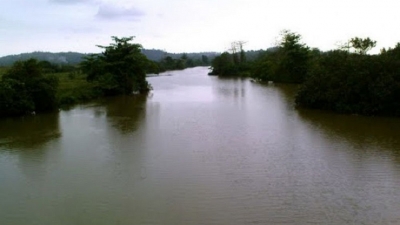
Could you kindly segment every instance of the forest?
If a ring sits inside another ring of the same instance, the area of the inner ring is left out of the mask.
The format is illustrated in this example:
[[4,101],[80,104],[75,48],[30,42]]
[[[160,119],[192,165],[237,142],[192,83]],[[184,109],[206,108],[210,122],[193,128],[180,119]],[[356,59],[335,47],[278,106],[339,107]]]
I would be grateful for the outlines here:
[[281,35],[276,47],[263,52],[254,60],[247,60],[245,51],[239,42],[234,42],[230,52],[225,52],[215,58],[212,62],[212,71],[209,75],[251,77],[254,81],[263,82],[291,83],[300,85],[295,100],[296,106],[317,109],[328,110],[340,113],[367,115],[400,116],[400,59],[400,42],[393,48],[381,49],[379,54],[371,55],[367,52],[376,46],[376,41],[366,38],[354,37],[344,44],[333,50],[323,52],[316,48],[312,48],[303,43],[301,35],[291,31],[285,30]]

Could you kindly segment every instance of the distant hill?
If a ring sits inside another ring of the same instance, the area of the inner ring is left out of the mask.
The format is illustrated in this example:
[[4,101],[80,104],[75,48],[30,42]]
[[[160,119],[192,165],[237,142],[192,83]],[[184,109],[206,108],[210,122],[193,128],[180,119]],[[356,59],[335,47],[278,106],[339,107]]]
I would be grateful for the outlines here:
[[[57,53],[45,52],[33,52],[31,53],[24,53],[16,55],[11,55],[0,57],[0,66],[8,66],[12,65],[15,61],[26,60],[32,58],[42,61],[49,61],[50,63],[57,64],[73,65],[77,64],[81,62],[85,56],[90,55],[76,52],[61,52]],[[159,61],[163,58],[167,56],[171,56],[173,58],[177,58],[181,57],[184,53],[169,53],[161,50],[151,49],[143,49],[142,53],[147,56],[148,59],[155,61]],[[201,59],[202,55],[205,55],[210,58],[213,58],[219,54],[214,52],[203,52],[201,53],[185,53],[189,58],[196,59]]]
[[0,57],[0,66],[9,66],[13,64],[14,62],[22,60],[26,60],[32,58],[34,58],[41,61],[48,61],[55,64],[68,64],[72,65],[80,63],[86,54],[79,53],[75,52],[62,52],[58,53],[42,52],[34,52],[30,53],[24,53],[16,55],[10,55],[2,57]]
[[168,56],[170,56],[173,58],[179,58],[184,54],[186,54],[188,58],[190,58],[194,60],[199,59],[201,59],[202,55],[204,55],[211,59],[215,57],[221,53],[214,52],[210,52],[190,53],[169,53],[165,51],[161,50],[153,49],[144,49],[143,48],[142,53],[147,56],[148,59],[155,61],[159,61],[164,58]]
[[[167,56],[171,56],[173,58],[179,58],[186,54],[188,58],[195,59],[201,59],[202,55],[204,55],[208,57],[209,58],[213,58],[219,55],[221,53],[213,52],[209,52],[189,53],[169,53],[164,51],[158,50],[150,50],[144,49],[142,52],[150,59],[154,61],[158,61]],[[162,55],[160,54],[161,52],[162,54]]]

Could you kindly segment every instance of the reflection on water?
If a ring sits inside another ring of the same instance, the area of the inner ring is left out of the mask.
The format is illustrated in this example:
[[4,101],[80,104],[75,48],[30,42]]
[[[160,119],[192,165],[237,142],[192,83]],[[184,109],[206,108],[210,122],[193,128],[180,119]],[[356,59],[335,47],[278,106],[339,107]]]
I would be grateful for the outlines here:
[[329,112],[325,112],[302,109],[300,109],[299,114],[303,120],[317,129],[327,138],[347,143],[352,148],[343,148],[342,151],[347,151],[351,154],[355,154],[361,157],[365,157],[369,155],[375,155],[379,154],[380,158],[389,156],[398,162],[400,162],[400,126],[398,126],[400,119],[396,118],[374,118],[362,116],[348,115],[334,114]]
[[[220,79],[224,84],[225,85],[220,85],[215,87],[215,90],[217,90],[218,94],[225,97],[233,97],[236,99],[240,97],[242,100],[245,96],[246,90],[246,86],[248,83],[246,79],[242,78],[228,78],[225,77],[221,78],[217,78]],[[223,82],[226,81],[228,82]]]
[[61,137],[61,132],[59,128],[59,117],[58,113],[51,113],[47,114],[42,114],[34,116],[29,116],[18,118],[0,119],[0,155],[9,156],[9,159],[14,159],[18,161],[17,165],[26,177],[32,180],[40,180],[46,172],[46,167],[45,165],[50,159],[53,163],[57,161],[53,157],[55,152],[50,152],[53,145],[57,145],[55,141]]
[[132,132],[136,130],[138,125],[142,118],[145,114],[146,110],[146,105],[147,96],[139,95],[141,96],[124,96],[117,98],[113,98],[109,99],[105,105],[106,115],[112,125],[123,133],[128,133]]
[[165,76],[148,78],[154,89],[148,96],[128,96],[105,99],[54,114],[0,121],[0,224],[59,224],[64,225],[157,224],[322,224],[400,224],[400,156],[400,119],[374,118],[332,114],[325,112],[295,109],[293,101],[297,86],[290,85],[253,83],[246,79],[230,79],[207,76],[208,68],[194,68],[182,71],[170,72],[172,76]]
[[61,135],[59,128],[59,115],[56,113],[52,113],[48,114],[43,114],[35,116],[29,116],[18,118],[0,119],[0,150],[25,149],[29,149],[38,148],[50,140],[55,138],[59,138]]

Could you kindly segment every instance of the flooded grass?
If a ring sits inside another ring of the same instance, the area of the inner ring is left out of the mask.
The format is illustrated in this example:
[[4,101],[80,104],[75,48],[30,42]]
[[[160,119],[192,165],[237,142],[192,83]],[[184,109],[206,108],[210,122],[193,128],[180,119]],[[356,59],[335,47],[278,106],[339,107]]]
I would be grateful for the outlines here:
[[67,72],[65,73],[61,73],[53,74],[58,77],[59,81],[59,86],[58,90],[57,97],[61,106],[67,106],[78,103],[87,101],[95,98],[99,96],[94,89],[94,84],[86,81],[86,75],[79,73]]

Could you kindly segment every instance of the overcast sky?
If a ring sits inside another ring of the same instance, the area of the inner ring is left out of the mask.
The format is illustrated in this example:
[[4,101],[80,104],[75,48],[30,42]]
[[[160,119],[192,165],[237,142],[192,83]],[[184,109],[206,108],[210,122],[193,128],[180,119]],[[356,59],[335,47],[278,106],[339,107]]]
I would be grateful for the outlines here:
[[400,41],[399,14],[400,0],[206,0],[0,0],[0,56],[36,51],[75,51],[87,53],[100,51],[95,44],[105,45],[111,42],[110,36],[136,36],[135,40],[146,48],[162,49],[171,52],[223,51],[228,49],[231,42],[237,40],[248,41],[244,49],[265,49],[272,46],[281,30],[287,29],[300,33],[307,45],[325,50],[334,48],[339,41],[343,42],[355,36],[370,37],[378,42],[376,51],[383,47],[391,47]]

